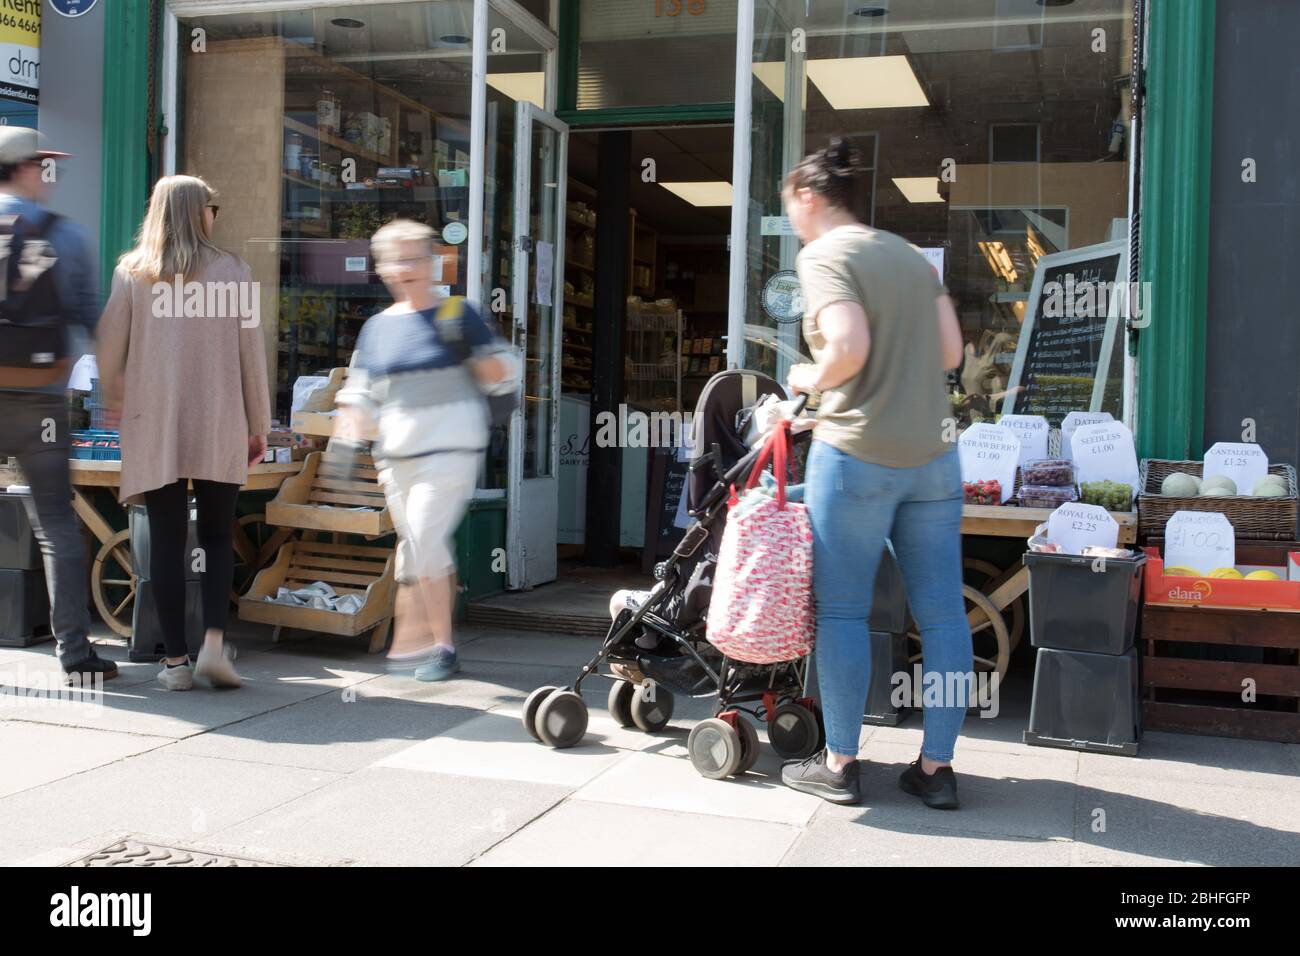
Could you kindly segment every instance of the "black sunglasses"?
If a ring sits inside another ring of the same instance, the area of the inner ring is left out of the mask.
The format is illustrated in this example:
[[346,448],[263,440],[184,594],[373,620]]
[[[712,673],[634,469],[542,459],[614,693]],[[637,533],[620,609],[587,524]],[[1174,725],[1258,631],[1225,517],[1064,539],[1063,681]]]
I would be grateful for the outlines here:
[[208,204],[206,208],[211,209],[213,213],[214,221],[219,214],[220,206],[216,204]]

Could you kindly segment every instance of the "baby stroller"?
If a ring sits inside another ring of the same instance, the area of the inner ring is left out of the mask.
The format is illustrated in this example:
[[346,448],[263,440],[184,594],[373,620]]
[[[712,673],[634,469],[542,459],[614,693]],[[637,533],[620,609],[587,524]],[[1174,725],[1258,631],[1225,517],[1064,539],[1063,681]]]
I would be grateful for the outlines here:
[[522,720],[529,735],[553,748],[568,748],[580,743],[588,726],[588,710],[581,696],[581,683],[592,676],[612,680],[607,706],[616,723],[651,733],[661,731],[673,716],[674,689],[689,696],[716,696],[714,716],[693,728],[687,744],[692,763],[703,776],[718,779],[747,772],[759,758],[759,733],[742,713],[767,724],[772,747],[782,758],[803,758],[825,745],[820,708],[805,694],[808,659],[756,666],[727,659],[706,640],[705,627],[714,568],[727,516],[729,490],[743,485],[760,454],[745,442],[757,406],[769,395],[783,401],[786,393],[771,377],[745,370],[726,370],[711,378],[701,393],[694,420],[695,433],[686,490],[690,525],[669,558],[655,567],[656,582],[649,592],[633,592],[627,607],[617,613],[602,644],[570,688],[539,687],[526,698]]

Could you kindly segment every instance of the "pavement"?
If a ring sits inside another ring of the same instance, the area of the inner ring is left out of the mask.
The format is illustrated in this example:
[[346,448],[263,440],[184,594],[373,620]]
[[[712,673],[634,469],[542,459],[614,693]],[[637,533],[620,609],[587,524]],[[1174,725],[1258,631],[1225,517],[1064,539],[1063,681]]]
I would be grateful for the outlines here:
[[997,719],[967,719],[955,760],[964,808],[957,812],[932,811],[898,789],[897,776],[920,749],[920,719],[862,730],[863,805],[839,808],[781,786],[778,758],[768,749],[744,780],[707,781],[691,767],[684,744],[691,725],[711,715],[709,700],[679,700],[671,727],[655,736],[621,728],[607,715],[603,680],[584,694],[592,712],[587,740],[572,751],[551,751],[529,738],[518,720],[524,698],[536,686],[569,684],[594,647],[593,639],[475,627],[461,634],[463,672],[456,680],[432,685],[385,673],[382,660],[345,639],[298,634],[272,644],[269,630],[243,624],[234,636],[245,686],[239,690],[168,693],[156,683],[157,664],[127,664],[124,644],[99,634],[101,652],[119,662],[122,676],[105,684],[102,703],[37,703],[11,690],[45,686],[58,674],[51,644],[0,652],[0,751],[0,864],[62,865],[124,856],[173,863],[237,861],[262,864],[507,866],[550,865],[1293,865],[1300,861],[1300,745],[1148,732],[1138,758],[1026,746],[1021,741],[1028,714],[1028,682],[1008,681]]

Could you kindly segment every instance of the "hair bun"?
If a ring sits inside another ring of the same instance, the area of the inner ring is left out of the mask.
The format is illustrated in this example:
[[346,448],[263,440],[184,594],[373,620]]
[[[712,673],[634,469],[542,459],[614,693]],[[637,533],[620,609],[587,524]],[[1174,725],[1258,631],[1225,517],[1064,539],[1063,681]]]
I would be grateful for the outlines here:
[[826,163],[827,171],[837,175],[852,174],[855,165],[852,146],[846,141],[839,137],[832,137],[824,152]]

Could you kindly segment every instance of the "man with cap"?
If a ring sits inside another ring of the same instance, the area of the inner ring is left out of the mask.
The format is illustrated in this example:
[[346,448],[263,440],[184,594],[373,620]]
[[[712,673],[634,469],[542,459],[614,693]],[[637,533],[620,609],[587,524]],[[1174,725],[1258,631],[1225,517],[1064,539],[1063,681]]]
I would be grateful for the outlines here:
[[[38,387],[16,387],[0,382],[0,457],[15,456],[31,492],[23,499],[42,551],[59,664],[70,682],[86,683],[117,676],[117,664],[99,657],[88,639],[90,626],[86,562],[82,537],[71,503],[68,415],[65,395],[68,372],[58,381]],[[26,237],[40,237],[55,260],[51,268],[57,315],[23,316],[62,326],[67,354],[78,355],[92,342],[99,311],[94,259],[84,231],[72,221],[45,211],[56,161],[69,155],[51,150],[41,133],[27,127],[0,126],[0,222],[11,223],[11,242],[27,242]]]

